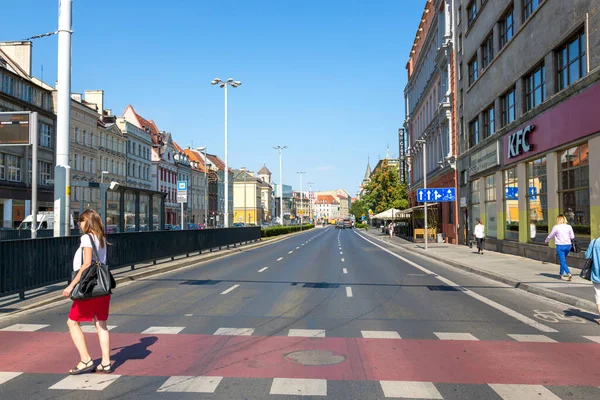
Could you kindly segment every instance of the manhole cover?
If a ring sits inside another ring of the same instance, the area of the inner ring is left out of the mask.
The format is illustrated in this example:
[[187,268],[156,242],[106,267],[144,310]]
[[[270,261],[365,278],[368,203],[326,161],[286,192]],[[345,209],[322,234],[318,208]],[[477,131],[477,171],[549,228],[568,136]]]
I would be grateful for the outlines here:
[[284,360],[307,366],[318,366],[339,364],[347,359],[346,355],[324,350],[303,350],[290,353],[284,355]]

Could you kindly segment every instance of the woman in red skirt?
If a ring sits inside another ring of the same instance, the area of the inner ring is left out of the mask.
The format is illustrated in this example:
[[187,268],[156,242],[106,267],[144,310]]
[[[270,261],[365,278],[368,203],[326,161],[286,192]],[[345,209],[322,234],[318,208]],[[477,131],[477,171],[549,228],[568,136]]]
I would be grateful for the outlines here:
[[[94,322],[98,334],[102,355],[101,364],[96,368],[96,372],[108,373],[112,372],[110,360],[110,341],[109,332],[106,325],[109,313],[110,295],[84,300],[74,300],[68,318],[67,323],[73,341],[79,353],[81,361],[68,373],[75,375],[92,371],[94,367],[94,363],[88,351],[84,335],[80,326],[80,322]],[[80,228],[83,234],[80,245],[73,259],[73,269],[78,272],[68,287],[64,289],[63,296],[69,297],[74,287],[80,280],[83,271],[91,266],[93,256],[92,239],[98,252],[99,261],[106,264],[106,253],[107,243],[103,225],[100,217],[94,210],[86,210],[79,218]]]

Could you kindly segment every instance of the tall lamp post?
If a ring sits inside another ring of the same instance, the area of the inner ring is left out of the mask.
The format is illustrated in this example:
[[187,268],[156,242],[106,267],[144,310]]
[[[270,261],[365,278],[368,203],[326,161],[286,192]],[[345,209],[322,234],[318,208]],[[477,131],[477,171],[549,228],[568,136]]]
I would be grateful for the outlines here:
[[309,223],[313,220],[312,207],[312,185],[314,185],[314,182],[307,182],[307,183],[309,186]]
[[219,78],[215,78],[211,83],[213,85],[219,85],[220,88],[224,88],[225,92],[224,94],[225,104],[224,122],[225,142],[225,150],[224,154],[225,160],[224,159],[225,165],[225,216],[224,227],[229,227],[229,179],[228,156],[228,87],[230,86],[236,88],[242,84],[240,81],[234,81],[233,78],[229,78],[227,81],[223,81]]
[[[423,189],[427,189],[427,174],[426,151],[426,142],[423,138],[415,141],[415,143],[422,144],[423,166]],[[425,232],[424,236],[425,242],[425,250],[429,249],[428,248],[428,222],[427,207],[427,203],[425,200],[424,205],[424,226]]]
[[246,167],[241,167],[240,170],[244,175],[244,226],[247,226],[247,209],[246,205],[247,205],[246,201],[247,197],[246,188],[246,179],[247,175],[246,171]]
[[283,227],[284,224],[283,217],[283,185],[282,164],[282,151],[288,147],[286,146],[277,146],[272,148],[279,151],[280,171],[280,223]]
[[203,152],[204,154],[203,161],[204,159],[204,175],[205,179],[204,184],[204,228],[206,229],[208,226],[208,195],[207,160],[207,146],[202,146],[204,147],[198,147],[196,150],[199,152]]
[[303,219],[304,210],[303,205],[303,175],[307,174],[305,173],[307,172],[300,171],[296,173],[300,175],[301,190],[300,207],[300,208],[302,212],[300,215],[301,221],[301,229],[302,231]]

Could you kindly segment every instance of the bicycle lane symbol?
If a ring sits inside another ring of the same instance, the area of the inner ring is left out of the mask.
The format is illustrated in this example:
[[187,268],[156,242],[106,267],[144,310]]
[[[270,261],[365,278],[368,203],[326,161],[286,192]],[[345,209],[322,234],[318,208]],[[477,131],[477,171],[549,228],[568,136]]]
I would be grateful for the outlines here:
[[554,323],[566,322],[573,323],[578,323],[583,324],[587,322],[583,319],[576,316],[566,316],[562,314],[552,311],[547,311],[533,310],[534,312],[533,316],[538,319],[545,322]]

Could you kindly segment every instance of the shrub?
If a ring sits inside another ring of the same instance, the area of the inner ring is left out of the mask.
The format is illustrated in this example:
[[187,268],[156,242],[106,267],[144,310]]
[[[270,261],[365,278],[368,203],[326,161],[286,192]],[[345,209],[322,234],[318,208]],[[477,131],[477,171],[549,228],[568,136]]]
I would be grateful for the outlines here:
[[356,225],[355,223],[355,228],[369,230],[369,228],[370,228],[368,224],[357,223]]
[[306,224],[302,226],[297,225],[285,226],[278,226],[266,228],[261,230],[261,237],[270,237],[282,235],[300,231],[302,230],[306,230],[314,228],[314,224]]

